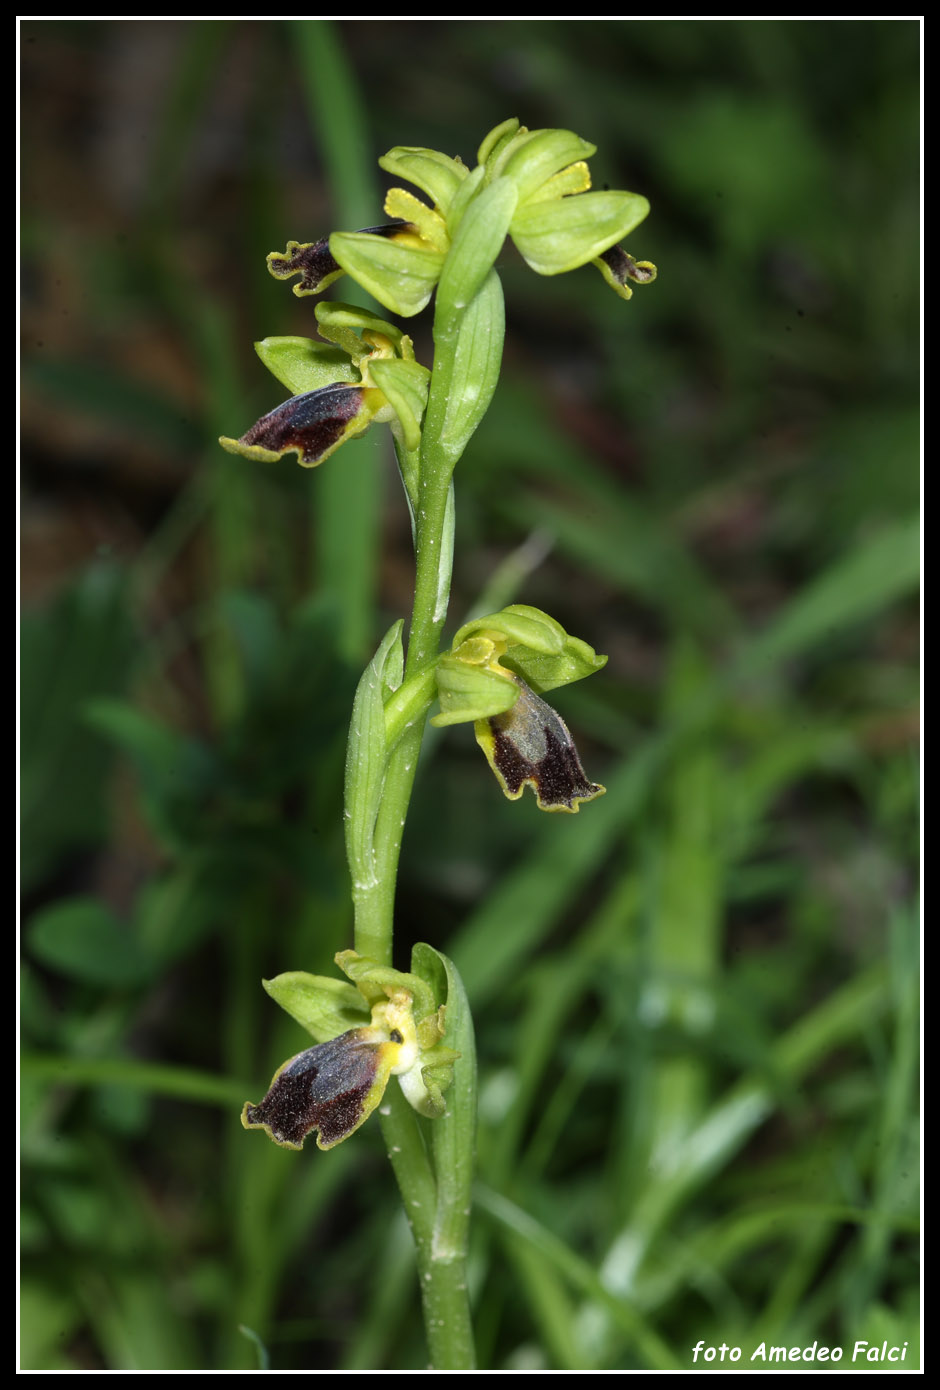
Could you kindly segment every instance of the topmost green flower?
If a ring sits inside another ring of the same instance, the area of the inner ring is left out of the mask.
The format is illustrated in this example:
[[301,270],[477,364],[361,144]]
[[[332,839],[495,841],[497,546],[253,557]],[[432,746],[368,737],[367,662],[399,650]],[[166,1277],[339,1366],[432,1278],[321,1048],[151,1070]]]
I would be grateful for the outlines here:
[[[268,256],[269,270],[280,279],[301,274],[295,294],[318,293],[345,271],[389,310],[406,317],[418,313],[428,302],[444,271],[446,258],[471,207],[501,244],[504,226],[523,258],[540,275],[556,275],[593,262],[622,298],[631,298],[630,281],[644,283],[656,278],[653,264],[635,260],[617,244],[643,220],[650,209],[646,197],[625,191],[590,191],[591,181],[586,161],[597,148],[568,130],[556,129],[530,131],[513,118],[492,129],[479,148],[477,166],[471,171],[460,160],[427,148],[396,146],[378,161],[383,169],[416,185],[431,201],[431,206],[403,188],[390,189],[383,210],[397,222],[356,232],[339,232],[317,243],[289,243],[287,251]],[[462,260],[460,277],[471,291],[476,288],[472,254]],[[481,246],[480,269],[485,273],[493,259]],[[464,302],[463,285],[453,284],[449,290]]]

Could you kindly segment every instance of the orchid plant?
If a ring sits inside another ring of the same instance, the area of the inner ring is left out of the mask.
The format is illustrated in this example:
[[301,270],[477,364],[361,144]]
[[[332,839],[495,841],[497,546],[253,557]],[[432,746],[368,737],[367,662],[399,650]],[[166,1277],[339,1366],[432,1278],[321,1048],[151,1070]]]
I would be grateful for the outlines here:
[[321,339],[270,337],[255,345],[261,359],[291,395],[237,438],[221,438],[225,450],[272,464],[293,452],[302,466],[313,467],[375,423],[389,424],[411,517],[416,559],[416,583],[406,654],[401,619],[389,629],[358,685],[351,718],[345,785],[346,849],[352,881],[355,947],[336,956],[346,980],[292,971],[264,983],[267,991],[313,1038],[315,1044],[283,1063],[261,1103],[244,1105],[242,1123],[295,1150],[315,1131],[319,1148],[327,1150],[351,1135],[376,1107],[415,1240],[431,1366],[439,1370],[474,1366],[466,1271],[476,1100],[475,1054],[470,1010],[457,970],[449,959],[425,943],[413,945],[410,973],[392,967],[394,899],[400,846],[423,732],[434,702],[436,725],[470,723],[506,797],[518,799],[529,785],[542,811],[574,813],[605,790],[586,776],[568,728],[541,695],[599,670],[607,660],[538,609],[518,603],[463,625],[445,652],[439,646],[450,594],[454,528],[453,470],[488,408],[498,381],[504,334],[503,295],[495,264],[508,234],[531,269],[547,277],[594,264],[621,298],[656,276],[652,263],[635,260],[619,243],[647,216],[648,200],[633,192],[593,191],[587,164],[596,147],[566,129],[528,130],[513,118],[492,129],[480,145],[475,168],[436,150],[397,146],[378,161],[384,170],[413,184],[429,201],[397,186],[385,198],[386,224],[287,247],[268,256],[269,271],[301,296],[317,295],[346,273],[392,315],[411,318],[435,296],[432,365],[417,362],[411,338],[391,322],[343,302],[320,302],[314,310]]

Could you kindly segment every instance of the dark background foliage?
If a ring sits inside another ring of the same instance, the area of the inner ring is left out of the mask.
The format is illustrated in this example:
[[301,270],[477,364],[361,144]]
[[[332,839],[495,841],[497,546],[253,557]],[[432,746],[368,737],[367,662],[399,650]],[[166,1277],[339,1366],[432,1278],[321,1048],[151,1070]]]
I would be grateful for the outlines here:
[[[917,991],[918,25],[913,22],[24,22],[22,37],[22,326],[23,1366],[33,1368],[194,1368],[422,1366],[424,1351],[407,1234],[375,1125],[335,1152],[284,1153],[240,1128],[237,1112],[304,1037],[263,995],[259,979],[293,967],[325,973],[351,934],[340,816],[345,733],[356,676],[387,624],[410,608],[410,536],[387,437],[375,430],[316,471],[252,466],[217,449],[282,397],[250,349],[265,334],[313,333],[312,308],[264,273],[268,250],[381,219],[377,156],[393,144],[430,145],[471,161],[486,130],[507,117],[572,129],[597,144],[594,183],[645,192],[653,207],[628,249],[659,264],[660,280],[622,304],[592,270],[542,280],[506,248],[507,352],[498,398],[459,468],[454,621],[482,603],[534,602],[611,657],[607,669],[557,701],[607,795],[569,819],[503,801],[466,728],[430,740],[408,826],[399,896],[399,951],[424,938],[454,956],[473,1002],[481,1059],[480,1188],[471,1267],[481,1366],[615,1368],[689,1366],[693,1344],[807,1344],[910,1343],[905,1365],[917,1365]],[[427,315],[413,325],[420,358],[431,356]]]

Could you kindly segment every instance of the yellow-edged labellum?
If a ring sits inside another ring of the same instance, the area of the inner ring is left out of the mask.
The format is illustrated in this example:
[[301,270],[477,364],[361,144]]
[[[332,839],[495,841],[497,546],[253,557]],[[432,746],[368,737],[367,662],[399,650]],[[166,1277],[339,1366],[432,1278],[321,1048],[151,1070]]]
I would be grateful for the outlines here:
[[519,694],[513,706],[502,714],[476,721],[474,726],[476,738],[508,798],[517,800],[528,783],[534,790],[540,810],[577,812],[580,804],[604,794],[606,788],[587,779],[567,726],[557,713],[516,676]]

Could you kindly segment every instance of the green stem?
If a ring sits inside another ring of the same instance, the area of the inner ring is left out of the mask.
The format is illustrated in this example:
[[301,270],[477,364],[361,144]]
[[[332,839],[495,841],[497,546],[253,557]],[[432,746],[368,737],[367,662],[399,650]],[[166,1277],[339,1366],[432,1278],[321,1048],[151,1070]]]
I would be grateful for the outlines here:
[[[355,895],[355,949],[387,965],[392,965],[395,894],[401,843],[428,711],[437,689],[433,671],[449,601],[453,534],[452,470],[469,434],[456,445],[448,436],[460,344],[461,314],[437,312],[435,323],[435,355],[413,504],[416,560],[415,593],[403,684],[386,706],[387,738],[394,746],[386,767],[383,793],[374,831],[375,884]],[[476,1097],[475,1055],[470,1017],[465,998],[451,1000],[448,992],[448,1036],[453,1026],[460,1056],[445,1117],[431,1121],[420,1119],[397,1091],[390,1090],[382,1110],[382,1129],[415,1240],[425,1324],[431,1362],[435,1369],[468,1369],[475,1364],[466,1272]]]

